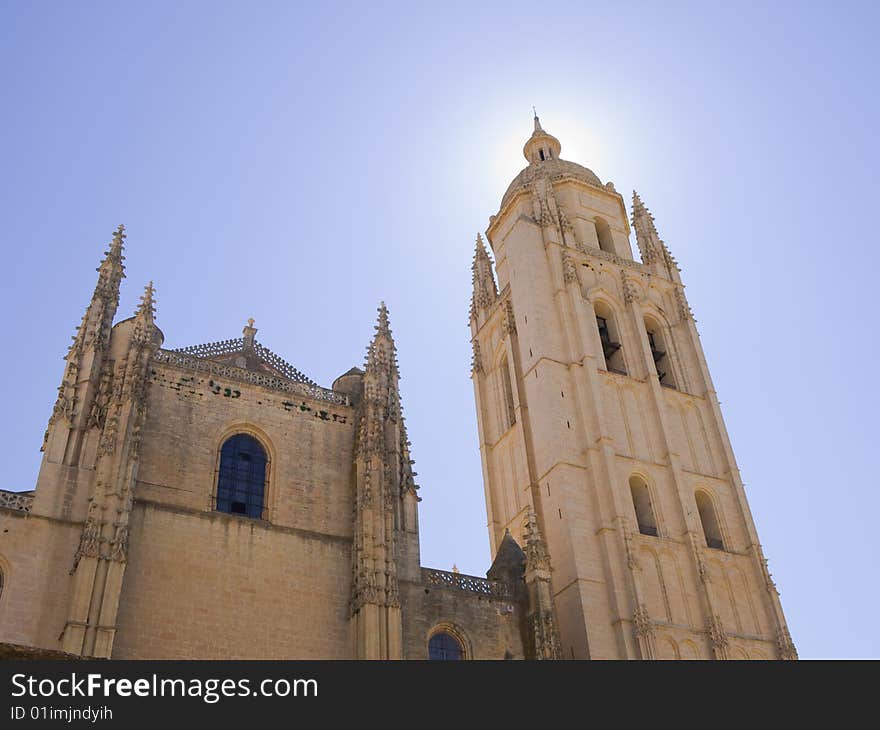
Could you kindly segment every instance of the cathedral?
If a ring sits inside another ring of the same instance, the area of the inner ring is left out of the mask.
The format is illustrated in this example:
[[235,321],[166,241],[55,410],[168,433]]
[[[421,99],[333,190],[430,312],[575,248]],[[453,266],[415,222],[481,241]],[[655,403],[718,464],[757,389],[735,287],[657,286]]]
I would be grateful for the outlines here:
[[[470,318],[473,382],[492,561],[484,577],[421,566],[419,548],[418,494],[398,386],[399,366],[388,310],[381,305],[365,361],[323,388],[261,342],[252,319],[234,339],[166,350],[151,282],[132,316],[117,319],[126,233],[119,225],[99,266],[97,284],[65,359],[64,371],[42,444],[42,463],[33,492],[0,491],[0,656],[89,657],[124,659],[797,659],[797,654],[760,544],[676,261],[635,192],[628,217],[622,195],[588,168],[560,158],[561,144],[536,119],[523,151],[528,164],[510,183],[475,250]],[[633,229],[641,260],[632,255]]]

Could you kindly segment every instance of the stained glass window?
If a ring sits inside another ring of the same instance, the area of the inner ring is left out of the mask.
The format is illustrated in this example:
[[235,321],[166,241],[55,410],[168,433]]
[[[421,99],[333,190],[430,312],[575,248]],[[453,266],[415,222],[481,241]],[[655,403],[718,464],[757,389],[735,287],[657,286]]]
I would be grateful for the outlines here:
[[453,636],[446,632],[438,632],[431,637],[429,641],[429,654],[428,658],[431,660],[461,660],[464,658],[461,643]]
[[216,500],[216,509],[223,512],[243,515],[258,519],[263,517],[267,459],[266,452],[258,440],[247,434],[236,434],[228,439],[221,448],[219,472]]

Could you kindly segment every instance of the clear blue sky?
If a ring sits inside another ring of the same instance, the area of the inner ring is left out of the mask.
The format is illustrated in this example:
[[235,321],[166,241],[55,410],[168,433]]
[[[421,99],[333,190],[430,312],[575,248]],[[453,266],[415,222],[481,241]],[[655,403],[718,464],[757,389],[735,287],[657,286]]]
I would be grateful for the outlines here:
[[398,345],[404,403],[419,474],[423,563],[481,575],[490,563],[472,391],[468,323],[472,245],[520,167],[533,104],[563,146],[562,156],[587,165],[626,194],[638,188],[680,264],[759,531],[802,657],[880,656],[880,641],[871,627],[878,600],[878,353],[876,325],[878,164],[877,3],[577,3],[299,4],[291,2],[3,2],[0,7],[2,237],[6,270],[0,301],[5,356],[0,361],[7,457],[0,488],[32,489],[39,464],[39,447],[62,371],[62,357],[95,284],[95,268],[117,223],[128,226],[127,270],[119,316],[132,312],[144,282],[156,281],[159,319],[169,348],[238,336],[247,317],[255,317],[260,340],[324,385],[362,359],[380,298],[387,300]]

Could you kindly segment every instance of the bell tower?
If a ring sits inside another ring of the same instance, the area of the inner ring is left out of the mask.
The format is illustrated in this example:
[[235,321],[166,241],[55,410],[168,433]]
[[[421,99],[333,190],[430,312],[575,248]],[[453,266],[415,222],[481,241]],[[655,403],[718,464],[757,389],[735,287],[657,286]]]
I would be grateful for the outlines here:
[[495,263],[478,235],[473,265],[473,294],[470,316],[475,394],[490,542],[494,554],[508,530],[521,545],[528,541],[524,524],[544,535],[550,568],[552,600],[564,658],[796,659],[777,591],[766,565],[676,261],[659,236],[652,216],[635,193],[630,215],[642,261],[634,260],[625,203],[614,187],[583,166],[560,158],[561,142],[544,130],[537,117],[523,151],[528,163],[509,186],[486,232]]

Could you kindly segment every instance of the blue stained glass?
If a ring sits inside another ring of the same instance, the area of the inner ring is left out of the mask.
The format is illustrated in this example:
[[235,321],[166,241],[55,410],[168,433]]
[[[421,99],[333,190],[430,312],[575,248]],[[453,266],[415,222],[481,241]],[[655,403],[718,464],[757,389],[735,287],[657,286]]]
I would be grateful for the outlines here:
[[267,457],[266,452],[258,440],[247,434],[236,434],[228,439],[223,445],[221,449],[216,501],[216,509],[225,513],[238,514],[260,519],[263,515]]
[[429,641],[429,660],[463,660],[463,651],[460,642],[450,634],[445,632],[440,632],[433,635]]

